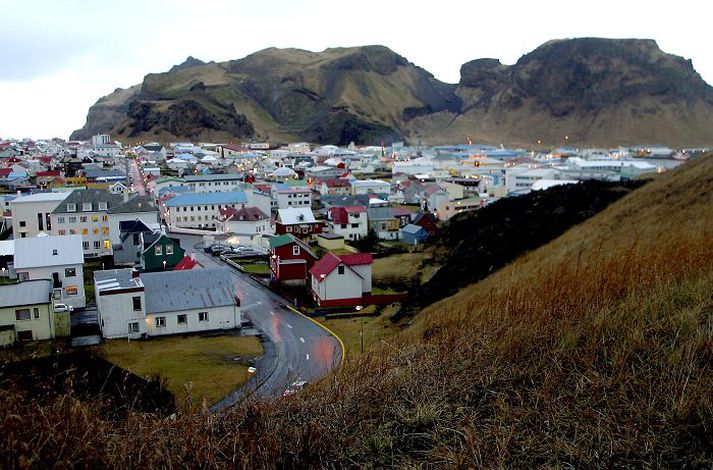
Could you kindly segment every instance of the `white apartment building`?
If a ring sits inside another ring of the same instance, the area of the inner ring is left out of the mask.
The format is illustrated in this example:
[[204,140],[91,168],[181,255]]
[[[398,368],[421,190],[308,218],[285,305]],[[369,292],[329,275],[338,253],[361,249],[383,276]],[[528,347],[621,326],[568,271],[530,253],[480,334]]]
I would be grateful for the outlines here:
[[293,207],[311,207],[311,199],[312,191],[308,188],[300,188],[282,187],[282,185],[274,185],[277,187],[273,187],[273,197],[276,203],[276,209],[283,209]]
[[99,324],[103,338],[120,338],[125,337],[136,339],[146,336],[147,329],[144,286],[138,272],[129,268],[94,272],[94,282]]
[[54,210],[69,196],[70,192],[57,192],[55,193],[39,193],[26,196],[21,196],[14,199],[9,203],[12,216],[13,237],[17,239],[31,237],[36,237],[40,232],[48,234],[52,232],[52,224],[51,215]]
[[390,183],[380,180],[375,180],[353,180],[351,183],[352,195],[379,194],[389,194],[391,187]]
[[163,217],[170,227],[194,228],[203,229],[215,229],[217,226],[220,209],[231,208],[238,208],[249,203],[246,193],[242,191],[234,192],[215,192],[189,193],[180,195],[163,202]]

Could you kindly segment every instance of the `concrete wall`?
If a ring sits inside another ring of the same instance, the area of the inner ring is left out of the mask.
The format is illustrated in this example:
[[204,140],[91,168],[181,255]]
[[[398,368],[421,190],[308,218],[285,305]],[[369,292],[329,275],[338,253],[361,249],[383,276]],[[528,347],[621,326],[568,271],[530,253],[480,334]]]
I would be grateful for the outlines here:
[[[11,211],[13,216],[12,221],[13,233],[15,238],[23,238],[22,234],[26,237],[36,237],[42,231],[50,235],[54,230],[47,228],[47,217],[53,210],[57,208],[62,201],[54,200],[55,201],[32,202],[10,202]],[[41,231],[38,222],[38,213],[42,213],[43,222],[43,226]],[[25,223],[25,227],[20,226],[21,221]],[[50,224],[54,226],[54,221],[50,219]]]
[[[55,337],[55,328],[54,319],[50,309],[50,302],[43,304],[36,304],[24,306],[4,307],[0,309],[0,325],[14,325],[15,329],[14,333],[18,333],[24,331],[32,331],[32,340],[36,341],[49,339]],[[16,320],[16,310],[29,309],[30,315],[30,320]],[[12,343],[15,338],[15,334],[11,335],[3,335],[2,341],[10,341],[10,343],[0,343],[0,346],[6,346]],[[35,308],[39,312],[39,317],[35,319]]]
[[[241,323],[240,307],[236,306],[225,306],[216,308],[204,309],[186,310],[173,312],[161,313],[155,313],[148,312],[146,318],[146,325],[148,336],[158,336],[203,331],[226,329],[233,329],[239,327]],[[156,327],[156,317],[166,317],[166,327]],[[181,314],[187,314],[187,324],[177,324],[177,317]],[[209,317],[208,321],[199,321],[199,312],[203,311],[208,312]]]

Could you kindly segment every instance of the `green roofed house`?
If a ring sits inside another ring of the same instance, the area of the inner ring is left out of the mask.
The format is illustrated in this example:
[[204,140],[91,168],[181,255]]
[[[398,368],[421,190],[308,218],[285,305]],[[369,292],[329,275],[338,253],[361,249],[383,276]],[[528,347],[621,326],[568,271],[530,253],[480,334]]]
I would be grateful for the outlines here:
[[153,233],[142,233],[141,235],[143,242],[143,251],[141,255],[141,268],[146,271],[167,270],[173,269],[185,256],[185,251],[180,245],[178,240],[171,238],[160,232]]

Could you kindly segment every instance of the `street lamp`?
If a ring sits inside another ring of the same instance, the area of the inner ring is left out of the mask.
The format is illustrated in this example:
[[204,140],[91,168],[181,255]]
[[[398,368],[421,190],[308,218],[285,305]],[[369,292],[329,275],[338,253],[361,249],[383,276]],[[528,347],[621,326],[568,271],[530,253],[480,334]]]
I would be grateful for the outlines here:
[[166,267],[166,263],[167,264],[166,260],[163,260],[163,268],[165,271]]

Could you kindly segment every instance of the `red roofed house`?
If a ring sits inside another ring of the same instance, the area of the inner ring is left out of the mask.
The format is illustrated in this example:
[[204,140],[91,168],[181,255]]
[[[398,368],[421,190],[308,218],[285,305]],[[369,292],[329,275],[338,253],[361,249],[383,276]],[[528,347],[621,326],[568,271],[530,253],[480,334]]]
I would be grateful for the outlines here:
[[346,179],[331,179],[322,181],[318,188],[321,195],[326,196],[344,196],[351,195],[351,182]]
[[372,253],[362,253],[338,256],[330,252],[317,262],[310,271],[311,279],[311,288],[314,299],[320,307],[354,306],[367,303],[365,296],[370,296],[372,288]]
[[345,207],[331,207],[329,211],[330,227],[332,233],[343,236],[345,240],[358,240],[367,236],[368,230],[368,220],[366,208],[362,206],[347,206]]
[[272,281],[288,284],[298,284],[305,285],[309,276],[309,271],[314,265],[317,257],[306,244],[299,239],[290,234],[285,234],[270,239],[270,265]]
[[234,233],[238,235],[246,235],[250,236],[261,235],[265,235],[272,232],[270,217],[264,213],[257,207],[247,207],[243,205],[239,208],[227,207],[219,209],[219,213],[217,223],[217,231],[224,233]]
[[0,179],[7,179],[12,171],[12,169],[10,168],[0,168]]
[[188,270],[192,269],[197,266],[203,267],[203,265],[190,255],[186,255],[174,268],[174,270]]

